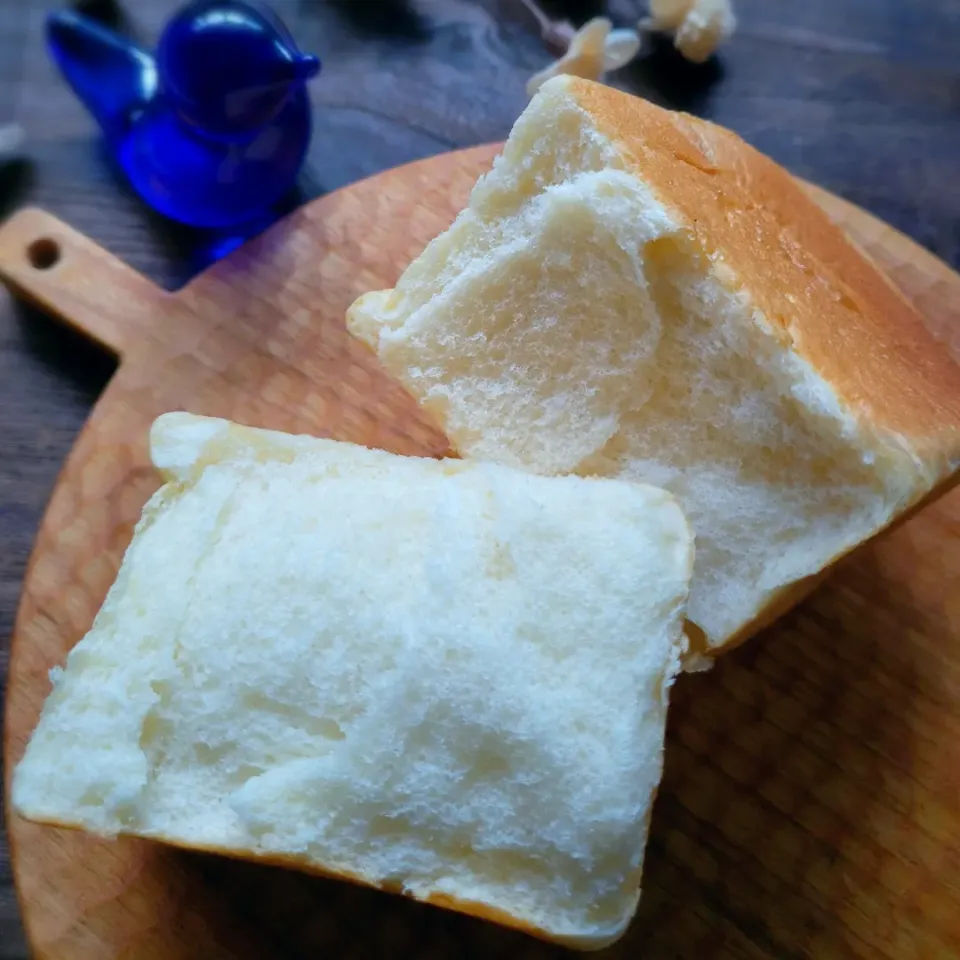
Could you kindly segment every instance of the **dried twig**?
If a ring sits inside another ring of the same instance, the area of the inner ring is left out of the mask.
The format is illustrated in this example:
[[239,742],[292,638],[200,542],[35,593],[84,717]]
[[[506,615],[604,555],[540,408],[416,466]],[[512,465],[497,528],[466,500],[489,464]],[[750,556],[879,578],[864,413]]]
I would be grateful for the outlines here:
[[523,5],[533,16],[537,21],[544,41],[549,46],[562,51],[568,49],[576,32],[574,27],[568,20],[553,20],[547,15],[535,0],[519,0]]

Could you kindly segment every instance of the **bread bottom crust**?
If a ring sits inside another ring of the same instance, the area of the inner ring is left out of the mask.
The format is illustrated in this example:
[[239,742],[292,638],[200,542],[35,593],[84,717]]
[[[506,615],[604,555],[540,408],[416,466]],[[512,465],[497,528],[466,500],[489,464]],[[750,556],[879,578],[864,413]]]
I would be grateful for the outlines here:
[[[243,851],[211,845],[190,843],[160,834],[149,835],[121,832],[115,835],[95,834],[105,840],[124,839],[158,843],[184,851],[222,856],[228,859],[294,870],[300,873],[345,882],[413,900],[481,919],[531,936],[543,941],[582,951],[595,951],[607,946],[620,936],[623,929],[614,936],[566,936],[553,934],[503,909],[481,901],[465,900],[445,893],[432,893],[425,896],[418,896],[397,883],[381,882],[356,873],[324,867],[304,858],[252,851]],[[24,818],[33,823],[54,828],[90,833],[85,827],[51,818]]]
[[870,542],[876,537],[891,533],[907,522],[923,509],[960,485],[960,473],[956,473],[900,514],[885,527],[866,540],[835,558],[829,565],[817,573],[787,585],[776,592],[768,603],[746,624],[721,645],[711,648],[707,647],[705,634],[697,625],[689,622],[685,627],[691,651],[707,657],[716,657],[738,647],[769,626],[812,593],[818,586],[824,582],[838,563]]

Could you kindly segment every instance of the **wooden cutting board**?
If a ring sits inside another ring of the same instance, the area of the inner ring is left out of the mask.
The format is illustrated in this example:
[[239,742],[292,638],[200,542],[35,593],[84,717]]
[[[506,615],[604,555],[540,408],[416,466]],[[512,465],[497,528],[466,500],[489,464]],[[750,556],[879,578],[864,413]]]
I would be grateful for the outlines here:
[[[663,786],[656,807],[639,915],[626,939],[603,954],[611,958],[888,958],[925,960],[960,956],[960,495],[959,490],[855,554],[800,608],[705,675],[682,677],[675,688]],[[13,643],[5,729],[6,773],[18,760],[49,688],[47,672],[86,631],[111,582],[141,507],[158,482],[146,459],[147,426],[160,412],[182,408],[265,427],[331,436],[406,453],[441,454],[448,443],[344,329],[343,312],[361,292],[392,285],[402,269],[453,217],[495,150],[486,146],[397,169],[314,202],[172,295],[162,291],[64,224],[37,210],[25,210],[0,229],[0,273],[16,290],[117,353],[122,361],[60,475],[27,572]],[[567,953],[488,924],[345,884],[135,841],[104,842],[83,834],[33,826],[11,815],[8,821],[25,924],[37,957],[59,960],[218,960],[222,958],[548,958]],[[960,359],[960,278],[916,245],[854,207],[812,188],[815,196],[922,310],[940,339]]]

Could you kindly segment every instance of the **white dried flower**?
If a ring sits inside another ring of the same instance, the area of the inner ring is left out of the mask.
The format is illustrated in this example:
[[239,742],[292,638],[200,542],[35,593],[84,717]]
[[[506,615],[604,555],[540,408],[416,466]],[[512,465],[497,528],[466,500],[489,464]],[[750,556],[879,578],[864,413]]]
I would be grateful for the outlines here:
[[698,63],[706,61],[716,49],[730,37],[735,30],[736,22],[730,0],[650,0],[650,17],[640,22],[641,29],[674,33],[674,45],[686,59]]
[[640,36],[636,31],[627,29],[612,29],[612,21],[602,16],[590,21],[574,34],[564,55],[549,66],[532,77],[527,85],[528,96],[533,96],[543,83],[555,76],[565,74],[592,80],[600,80],[605,72],[621,68],[631,61],[639,51],[641,44]]
[[624,67],[636,57],[640,50],[642,43],[640,34],[635,30],[623,28],[611,29],[607,36],[604,47],[605,58],[604,67],[604,72],[610,72]]

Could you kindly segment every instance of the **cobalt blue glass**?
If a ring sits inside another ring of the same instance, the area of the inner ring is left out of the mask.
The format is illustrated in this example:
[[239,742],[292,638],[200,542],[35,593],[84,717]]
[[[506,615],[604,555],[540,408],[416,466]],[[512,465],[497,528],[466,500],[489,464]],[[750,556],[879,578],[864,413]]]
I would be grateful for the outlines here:
[[135,189],[149,205],[172,219],[198,227],[223,228],[239,226],[265,216],[293,187],[311,137],[311,111],[305,83],[320,71],[319,59],[300,53],[286,27],[271,11],[254,3],[237,0],[197,0],[180,10],[166,26],[155,57],[93,20],[71,11],[52,13],[47,22],[47,46],[66,79],[103,130],[112,151]]

